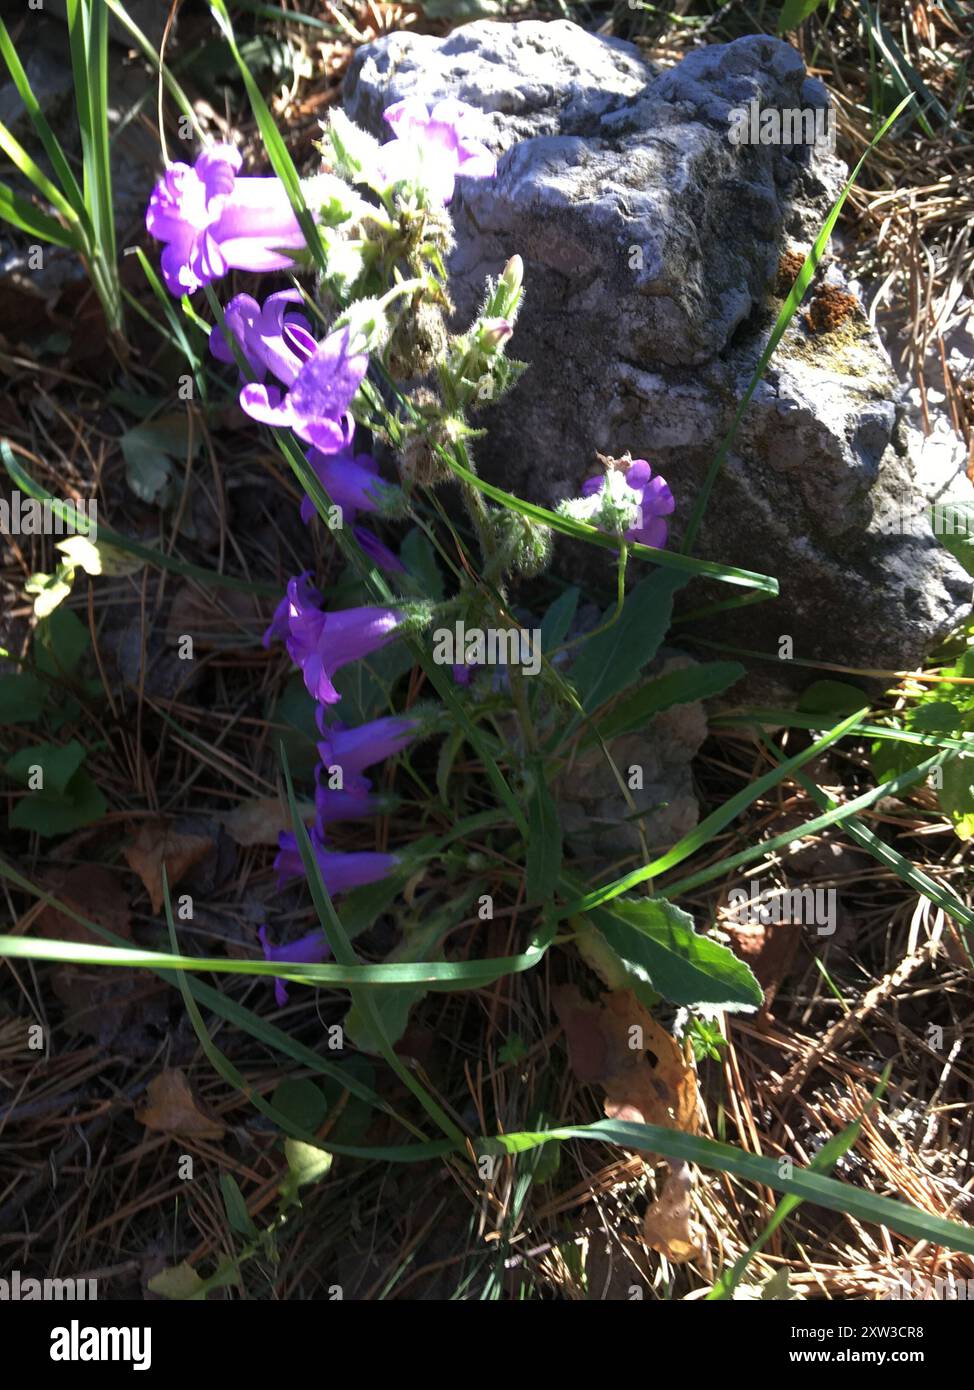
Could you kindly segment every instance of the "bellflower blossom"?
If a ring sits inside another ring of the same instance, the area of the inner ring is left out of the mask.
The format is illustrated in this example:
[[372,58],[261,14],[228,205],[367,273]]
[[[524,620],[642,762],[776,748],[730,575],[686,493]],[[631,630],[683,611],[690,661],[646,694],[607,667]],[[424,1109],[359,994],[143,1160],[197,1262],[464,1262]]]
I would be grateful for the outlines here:
[[356,777],[376,763],[395,756],[412,741],[420,727],[420,720],[399,716],[384,717],[350,728],[338,722],[326,724],[323,710],[320,706],[317,712],[317,722],[324,739],[316,745],[324,768],[339,767],[346,779]]
[[192,166],[181,162],[174,163],[156,184],[146,211],[146,229],[153,237],[167,244],[161,255],[162,278],[172,295],[189,294],[236,268],[257,273],[289,268],[294,259],[285,252],[305,248],[305,239],[283,185],[277,177],[237,177],[243,160],[240,151],[231,145],[217,144],[203,150]]
[[443,99],[431,108],[417,98],[407,98],[387,108],[383,117],[394,129],[395,137],[380,148],[377,156],[379,177],[388,183],[415,178],[429,190],[433,201],[445,205],[453,199],[456,175],[478,178],[493,178],[496,174],[496,158],[482,142],[472,137],[471,128],[476,122],[478,114],[474,108],[454,99]]
[[[624,533],[627,540],[634,541],[656,548],[663,548],[667,543],[668,525],[666,518],[675,511],[675,498],[663,477],[653,475],[650,464],[643,459],[633,460],[623,475],[617,474],[609,475],[612,480],[624,478],[625,485],[635,494],[636,515],[635,522]],[[595,499],[604,491],[607,475],[599,475],[586,480],[581,489],[581,497]]]
[[[292,428],[299,437],[326,455],[348,449],[354,425],[347,410],[368,368],[369,356],[347,326],[335,331],[318,343],[306,318],[289,307],[302,301],[296,289],[270,295],[261,308],[250,295],[236,295],[225,311],[226,324],[258,379],[244,384],[238,397],[242,409],[253,419],[273,427]],[[211,352],[221,361],[233,360],[224,332],[214,327],[210,337]],[[277,378],[287,390],[264,382],[268,374]]]
[[[375,512],[387,500],[391,500],[400,490],[381,478],[377,461],[367,452],[354,453],[350,443],[335,454],[325,454],[313,447],[304,455],[333,504],[342,507],[343,519],[354,520],[358,512]],[[301,504],[301,519],[308,525],[316,513],[312,499],[306,495]]]
[[[375,882],[389,875],[400,862],[399,857],[393,854],[369,851],[337,852],[327,849],[324,836],[316,825],[310,832],[312,847],[329,896],[336,897],[355,888]],[[280,832],[279,837],[279,851],[273,864],[278,874],[278,888],[296,879],[304,877],[304,868],[294,832]]]
[[372,795],[372,782],[363,776],[344,779],[342,788],[332,788],[322,781],[323,769],[319,768],[316,781],[315,800],[318,826],[323,827],[336,822],[367,817],[379,813],[387,807],[387,798]]
[[[224,309],[225,328],[232,334],[254,378],[259,382],[264,382],[269,372],[280,375],[279,366],[286,372],[293,368],[295,354],[311,355],[317,345],[308,318],[293,307],[303,303],[303,297],[297,289],[276,292],[267,297],[262,307],[251,295],[243,293],[233,296]],[[209,345],[211,354],[221,362],[233,364],[236,359],[223,327],[216,325],[210,330]]]
[[369,655],[394,639],[403,615],[394,610],[366,606],[329,612],[322,611],[316,606],[321,597],[308,580],[307,574],[289,581],[286,597],[279,606],[265,635],[265,645],[276,639],[283,639],[292,660],[302,671],[306,687],[313,698],[324,704],[336,704],[341,698],[332,683],[332,676],[344,665]]
[[[293,942],[280,946],[273,946],[269,943],[266,928],[262,926],[258,932],[265,959],[272,962],[299,963],[320,963],[327,959],[330,954],[330,949],[323,931],[316,930]],[[286,982],[282,979],[276,977],[274,982],[275,986],[275,999],[278,1007],[283,1008],[288,1001]]]

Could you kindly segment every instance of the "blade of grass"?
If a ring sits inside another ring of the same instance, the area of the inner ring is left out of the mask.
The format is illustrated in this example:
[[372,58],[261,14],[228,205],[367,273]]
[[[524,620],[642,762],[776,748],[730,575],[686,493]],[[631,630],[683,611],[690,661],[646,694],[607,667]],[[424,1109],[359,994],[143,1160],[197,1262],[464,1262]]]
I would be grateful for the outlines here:
[[834,806],[831,810],[788,831],[726,858],[675,883],[666,885],[667,895],[684,893],[722,876],[732,870],[833,825],[844,824],[855,812],[864,809],[885,797],[897,795],[902,789],[922,779],[933,769],[953,755],[941,753],[862,794],[849,802]]
[[[647,880],[658,876],[699,850],[747,807],[796,768],[819,755],[854,729],[865,711],[861,710],[844,719],[816,742],[755,780],[708,816],[693,830],[663,855],[649,864],[593,891],[558,911],[558,919],[585,912],[604,903]],[[676,890],[668,887],[668,894]]]
[[576,1139],[600,1140],[629,1151],[649,1152],[692,1163],[766,1186],[865,1222],[887,1228],[908,1238],[974,1254],[974,1227],[950,1220],[894,1199],[883,1197],[794,1164],[786,1177],[776,1161],[720,1142],[662,1127],[615,1120],[601,1120],[585,1126],[563,1126],[546,1131],[513,1133],[481,1141],[476,1146],[481,1153],[520,1153],[549,1142]]
[[91,236],[92,230],[82,192],[60,144],[45,117],[36,98],[4,22],[0,18],[0,50],[28,115],[46,151],[62,191],[85,230],[87,236]]
[[[764,1246],[773,1234],[802,1202],[800,1197],[789,1193],[779,1203],[763,1231],[741,1256],[731,1269],[717,1280],[704,1301],[730,1300],[753,1258]],[[838,1134],[828,1139],[810,1161],[809,1171],[828,1175],[838,1162],[857,1142],[865,1117],[876,1107],[887,1085],[893,1063],[887,1063],[880,1080],[859,1116]]]
[[[303,822],[295,795],[285,746],[282,741],[280,748],[286,790],[296,839],[313,901],[322,927],[337,963],[346,968],[360,969],[357,955],[334,908],[309,836]],[[349,988],[352,1002],[366,1021],[386,1063],[413,1094],[425,1111],[449,1139],[462,1146],[464,1139],[462,1131],[396,1054],[388,1037],[383,1019],[369,990]]]
[[0,182],[0,218],[44,242],[83,254],[84,242],[78,230],[69,229],[48,214],[39,210],[17,194],[7,185]]

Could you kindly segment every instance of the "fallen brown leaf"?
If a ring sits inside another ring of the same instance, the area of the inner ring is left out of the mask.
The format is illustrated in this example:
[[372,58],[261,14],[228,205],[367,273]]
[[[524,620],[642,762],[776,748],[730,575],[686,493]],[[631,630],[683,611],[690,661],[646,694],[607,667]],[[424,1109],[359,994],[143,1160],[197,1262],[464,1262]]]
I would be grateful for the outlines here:
[[[289,807],[278,798],[253,798],[239,804],[222,819],[224,827],[233,840],[240,846],[277,845],[279,833],[292,830],[292,821]],[[315,819],[316,809],[312,803],[298,803],[302,819],[307,825]]]
[[131,869],[138,874],[149,895],[153,913],[160,913],[164,900],[162,877],[164,864],[171,889],[215,846],[211,836],[175,832],[164,819],[155,819],[141,823],[133,844],[124,849],[124,856]]
[[645,1211],[642,1236],[648,1245],[673,1263],[683,1263],[697,1258],[703,1253],[703,1231],[692,1220],[692,1194],[691,1169],[687,1162],[672,1163],[659,1196]]
[[739,921],[729,914],[721,923],[721,929],[729,936],[731,948],[750,967],[765,993],[761,1014],[769,1016],[774,998],[795,957],[802,934],[802,925],[790,922],[770,923]]
[[205,1113],[195,1100],[184,1072],[179,1069],[167,1069],[154,1078],[147,1087],[147,1104],[135,1114],[137,1121],[150,1129],[177,1135],[183,1138],[222,1138],[226,1130],[214,1119]]
[[586,1002],[575,986],[561,986],[552,991],[554,1005],[567,1037],[572,1068],[580,1081],[601,1086],[605,1091],[605,1113],[610,1118],[662,1126],[692,1133],[697,1129],[697,1090],[695,1073],[672,1036],[650,1016],[629,989],[603,994],[601,1003]]

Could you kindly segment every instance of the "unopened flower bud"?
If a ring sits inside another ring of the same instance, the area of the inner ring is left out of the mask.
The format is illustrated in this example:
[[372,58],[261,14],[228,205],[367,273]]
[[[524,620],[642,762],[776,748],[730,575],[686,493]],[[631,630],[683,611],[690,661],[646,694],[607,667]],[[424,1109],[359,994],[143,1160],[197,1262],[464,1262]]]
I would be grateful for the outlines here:
[[479,343],[482,350],[486,352],[493,352],[499,350],[513,334],[513,328],[507,320],[502,318],[492,318],[481,321],[479,333]]
[[522,258],[518,255],[514,255],[507,263],[502,273],[500,283],[512,298],[519,294],[523,283],[524,264]]

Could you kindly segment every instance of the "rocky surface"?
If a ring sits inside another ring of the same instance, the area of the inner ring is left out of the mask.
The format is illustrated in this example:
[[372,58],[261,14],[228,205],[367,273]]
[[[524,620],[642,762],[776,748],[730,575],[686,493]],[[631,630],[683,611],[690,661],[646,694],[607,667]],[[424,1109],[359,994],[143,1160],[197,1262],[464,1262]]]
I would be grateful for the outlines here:
[[[502,156],[495,181],[460,180],[453,206],[458,242],[451,267],[460,321],[476,310],[485,282],[515,251],[525,257],[527,294],[513,350],[532,365],[502,409],[494,411],[476,459],[485,477],[548,506],[573,493],[597,468],[595,453],[648,457],[679,497],[672,537],[678,541],[711,460],[746,389],[780,307],[782,255],[807,250],[842,185],[844,168],[824,148],[731,143],[730,112],[755,97],[763,109],[821,108],[829,98],[790,45],[762,36],[698,50],[661,75],[631,45],[590,35],[567,21],[469,24],[446,39],[396,33],[358,52],[345,84],[350,117],[383,136],[382,109],[401,97],[459,97],[483,113],[480,135]],[[776,654],[782,634],[793,638],[794,657],[882,669],[913,667],[970,607],[971,581],[920,521],[903,534],[888,533],[891,512],[919,513],[928,497],[971,496],[971,487],[942,452],[920,458],[911,446],[888,357],[834,263],[821,271],[808,309],[796,316],[755,394],[713,494],[695,554],[777,576],[782,596],[694,627],[721,640]],[[693,584],[686,592],[691,606],[732,596],[731,589]],[[767,667],[772,683],[790,674],[777,662]],[[585,548],[590,575],[605,560]],[[791,668],[799,685],[811,677],[804,668]]]
[[[655,854],[674,844],[696,826],[699,810],[692,779],[692,762],[707,735],[707,721],[702,702],[693,702],[673,707],[657,715],[645,730],[612,738],[607,746],[616,768],[627,784],[628,798],[621,792],[615,774],[597,743],[579,751],[556,782],[556,800],[563,833],[576,858],[593,860],[600,868],[627,855],[642,854],[644,847]],[[688,654],[665,647],[648,669],[648,680],[697,664]]]

